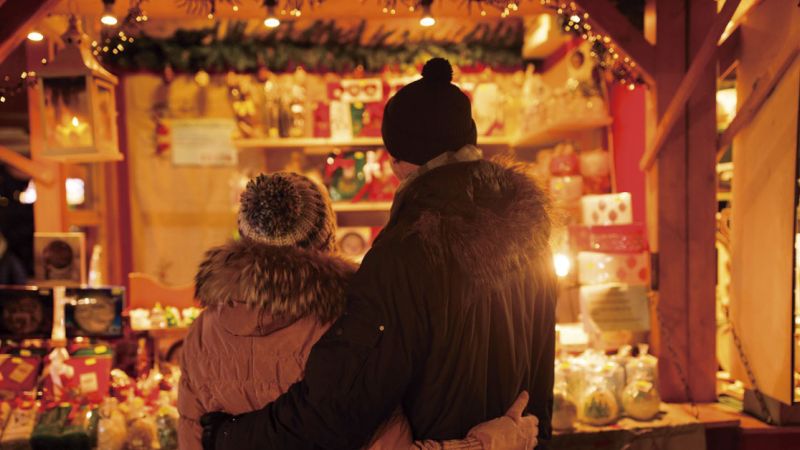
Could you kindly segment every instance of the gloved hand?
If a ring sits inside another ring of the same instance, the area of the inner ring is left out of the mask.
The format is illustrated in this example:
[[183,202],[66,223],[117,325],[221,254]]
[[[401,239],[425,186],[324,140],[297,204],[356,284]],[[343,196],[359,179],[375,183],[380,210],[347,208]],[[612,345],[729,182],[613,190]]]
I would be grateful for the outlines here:
[[523,390],[504,416],[478,425],[468,432],[468,437],[478,438],[484,450],[531,450],[538,444],[538,418],[534,416],[522,416],[529,400],[529,394]]
[[217,433],[223,423],[233,418],[234,416],[230,414],[222,412],[211,412],[203,415],[200,419],[200,423],[203,428],[202,437],[201,439],[203,450],[215,450],[216,438]]

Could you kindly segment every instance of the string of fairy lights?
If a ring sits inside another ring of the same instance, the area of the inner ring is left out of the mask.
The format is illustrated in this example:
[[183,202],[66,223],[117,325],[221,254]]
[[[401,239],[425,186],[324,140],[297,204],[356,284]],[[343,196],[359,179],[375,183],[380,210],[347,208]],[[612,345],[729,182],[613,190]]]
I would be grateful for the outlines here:
[[591,54],[602,69],[610,73],[616,81],[632,90],[638,85],[644,84],[644,80],[635,62],[619,48],[610,36],[601,32],[597,27],[592,25],[590,14],[584,10],[574,1],[569,2],[548,0],[540,0],[541,5],[546,8],[555,11],[564,31],[579,37],[592,43]]
[[[557,15],[563,30],[591,43],[591,55],[602,69],[610,74],[616,81],[632,90],[645,82],[635,62],[619,48],[609,36],[593,25],[589,14],[573,1],[539,0],[540,4]],[[113,7],[116,0],[101,0],[104,8],[100,21],[104,26],[100,38],[92,42],[93,55],[101,57],[105,54],[117,55],[135,42],[135,36],[149,19],[144,7],[145,0],[132,0],[126,16],[119,20],[114,14]],[[321,4],[326,0],[253,0],[261,3],[265,11],[264,25],[269,28],[275,28],[281,25],[280,16],[300,17],[303,11]],[[420,26],[429,27],[436,24],[431,8],[435,0],[377,0],[377,5],[385,15],[394,15],[404,8],[411,12],[420,11]],[[501,19],[519,11],[522,0],[454,0],[466,5],[471,13],[474,9],[484,18],[490,9],[498,12]],[[242,0],[181,0],[178,4],[189,12],[200,15],[205,14],[213,21],[221,5],[235,12],[239,11]],[[0,86],[0,103],[5,103],[9,99],[23,92],[25,87],[35,82],[35,71],[25,71],[18,77],[5,75]],[[40,33],[34,30],[29,35],[29,39],[36,41],[44,38]]]

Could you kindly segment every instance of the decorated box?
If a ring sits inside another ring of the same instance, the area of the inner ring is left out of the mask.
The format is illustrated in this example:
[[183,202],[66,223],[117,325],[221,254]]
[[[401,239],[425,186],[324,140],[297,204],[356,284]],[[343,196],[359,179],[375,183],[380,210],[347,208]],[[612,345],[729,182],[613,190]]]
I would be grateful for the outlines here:
[[122,312],[124,308],[124,287],[109,287],[107,288],[67,288],[66,295],[68,302],[65,306],[65,318],[66,334],[68,338],[81,337],[119,337],[123,335],[122,318]]
[[627,225],[617,225],[597,226],[575,225],[569,227],[570,243],[570,248],[576,251],[589,251],[607,253],[639,253],[648,251],[645,228],[640,222]]
[[649,254],[644,252],[640,253],[623,253],[619,254],[592,252],[578,252],[578,265],[579,283],[583,285],[590,285],[608,283],[623,283],[635,285],[648,285],[650,278]]
[[21,350],[18,355],[12,354],[0,354],[0,392],[7,393],[18,393],[32,389],[36,386],[36,381],[40,371],[41,367],[42,358],[26,350]]
[[581,286],[580,293],[581,315],[583,319],[585,328],[590,335],[598,333],[621,331],[646,331],[650,330],[649,306],[647,294],[647,287],[640,285],[629,285],[622,283],[609,283],[589,286]]
[[19,340],[26,339],[46,339],[51,337],[53,325],[54,297],[52,288],[34,287],[21,288],[17,287],[1,287],[0,292],[0,338]]
[[631,194],[626,192],[621,193],[594,195],[589,195],[582,197],[581,202],[583,225],[611,225],[630,224],[633,222]]

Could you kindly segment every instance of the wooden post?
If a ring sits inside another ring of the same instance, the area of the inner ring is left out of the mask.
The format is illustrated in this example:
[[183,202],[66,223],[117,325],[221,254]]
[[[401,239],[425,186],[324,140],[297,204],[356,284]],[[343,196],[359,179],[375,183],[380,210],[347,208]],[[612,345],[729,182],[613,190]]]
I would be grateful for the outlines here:
[[[660,358],[659,373],[663,398],[667,401],[712,401],[715,397],[715,260],[714,251],[715,179],[714,160],[707,155],[715,145],[715,72],[710,70],[696,80],[698,88],[689,98],[688,107],[680,107],[674,125],[667,135],[653,170],[648,170],[648,202],[655,200],[655,208],[648,206],[656,220],[649,225],[654,230],[657,268],[657,305],[658,323],[656,351]],[[672,0],[651,0],[648,10],[647,33],[656,40],[655,92],[656,112],[659,119],[663,118],[688,69],[688,63],[698,52],[716,12],[714,2],[676,2]],[[655,130],[651,124],[647,137],[652,145]]]
[[[687,140],[686,153],[687,177],[687,286],[688,370],[691,399],[698,402],[711,402],[716,400],[716,373],[718,365],[716,359],[716,283],[717,267],[715,243],[717,202],[716,197],[716,155],[712,149],[716,149],[716,65],[713,61],[700,75],[693,93],[689,96],[686,117]],[[688,40],[689,61],[702,57],[699,53],[704,52],[710,25],[719,21],[714,1],[689,1]],[[724,9],[718,16],[725,15]],[[734,0],[727,0],[726,5]]]
[[[27,89],[30,132],[30,147],[31,159],[35,162],[40,162],[53,168],[53,182],[49,184],[37,184],[37,200],[34,204],[34,220],[35,230],[39,232],[61,232],[67,230],[66,211],[66,198],[64,182],[64,169],[61,163],[42,160],[41,156],[44,146],[44,137],[42,119],[43,113],[39,90],[33,86]],[[42,58],[47,56],[47,49],[42,45],[32,45],[28,42],[26,50],[27,67],[38,67]]]

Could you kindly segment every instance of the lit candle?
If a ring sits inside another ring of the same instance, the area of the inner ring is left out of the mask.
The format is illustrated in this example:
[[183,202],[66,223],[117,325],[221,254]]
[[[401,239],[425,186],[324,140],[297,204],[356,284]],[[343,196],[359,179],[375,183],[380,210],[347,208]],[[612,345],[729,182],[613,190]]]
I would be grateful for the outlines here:
[[67,124],[59,125],[56,128],[61,141],[63,145],[86,145],[85,138],[89,125],[79,120],[77,116],[73,115],[71,119]]

